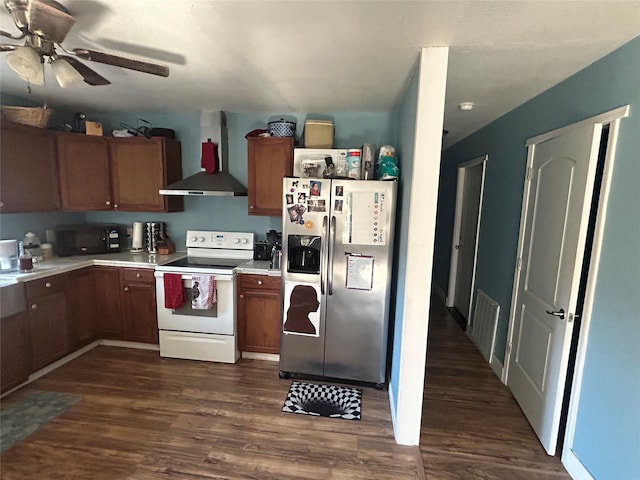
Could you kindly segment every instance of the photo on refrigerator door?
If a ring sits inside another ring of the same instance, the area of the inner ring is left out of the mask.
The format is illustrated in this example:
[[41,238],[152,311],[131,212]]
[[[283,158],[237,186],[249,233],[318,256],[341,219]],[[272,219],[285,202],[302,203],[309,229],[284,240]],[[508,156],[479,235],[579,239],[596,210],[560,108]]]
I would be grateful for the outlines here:
[[319,333],[320,313],[319,309],[320,303],[320,292],[319,287],[314,284],[309,284],[293,282],[285,282],[285,300],[284,309],[285,313],[283,329],[285,334],[292,334],[318,337]]

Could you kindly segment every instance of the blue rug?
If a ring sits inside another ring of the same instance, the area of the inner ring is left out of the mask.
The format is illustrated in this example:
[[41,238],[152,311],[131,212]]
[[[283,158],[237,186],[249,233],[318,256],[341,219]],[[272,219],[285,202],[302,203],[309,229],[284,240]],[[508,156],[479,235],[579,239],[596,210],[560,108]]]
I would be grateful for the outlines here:
[[27,397],[8,406],[0,411],[0,452],[4,452],[36,431],[72,407],[82,399],[80,397],[58,392],[38,391],[31,391]]

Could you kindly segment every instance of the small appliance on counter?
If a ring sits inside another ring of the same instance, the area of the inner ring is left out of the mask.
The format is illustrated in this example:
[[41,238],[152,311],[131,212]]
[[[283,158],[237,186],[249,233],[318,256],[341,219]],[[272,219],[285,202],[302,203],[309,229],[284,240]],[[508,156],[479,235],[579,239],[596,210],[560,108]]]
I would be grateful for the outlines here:
[[271,229],[267,234],[267,240],[269,247],[270,255],[269,253],[270,267],[272,269],[281,269],[282,247],[282,233]]
[[268,242],[260,241],[255,241],[253,249],[253,260],[260,260],[265,261],[270,259],[270,248]]
[[42,251],[40,244],[41,243],[39,238],[35,233],[29,232],[25,234],[23,241],[24,250],[28,252],[35,262],[39,262],[43,260]]
[[108,253],[115,253],[121,251],[121,244],[124,240],[123,227],[118,225],[85,224],[83,225],[67,225],[57,226],[54,231],[56,240],[54,247],[54,254],[58,256],[84,255]]
[[13,272],[18,270],[18,240],[0,240],[0,273],[6,273]]

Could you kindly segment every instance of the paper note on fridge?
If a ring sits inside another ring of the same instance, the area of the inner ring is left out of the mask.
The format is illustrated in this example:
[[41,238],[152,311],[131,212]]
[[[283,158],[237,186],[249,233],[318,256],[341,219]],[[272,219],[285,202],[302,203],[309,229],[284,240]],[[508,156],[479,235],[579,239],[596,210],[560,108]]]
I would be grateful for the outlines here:
[[367,192],[349,192],[345,198],[345,203],[342,207],[345,220],[343,235],[343,244],[366,245],[385,245],[387,232],[385,230],[387,222],[388,211],[387,206],[387,200],[384,193],[375,191]]
[[318,286],[313,284],[294,282],[285,282],[285,288],[284,303],[285,315],[283,328],[284,334],[292,334],[318,337],[320,324],[320,291]]
[[346,254],[347,260],[346,289],[372,290],[373,286],[373,275],[374,257],[348,253]]

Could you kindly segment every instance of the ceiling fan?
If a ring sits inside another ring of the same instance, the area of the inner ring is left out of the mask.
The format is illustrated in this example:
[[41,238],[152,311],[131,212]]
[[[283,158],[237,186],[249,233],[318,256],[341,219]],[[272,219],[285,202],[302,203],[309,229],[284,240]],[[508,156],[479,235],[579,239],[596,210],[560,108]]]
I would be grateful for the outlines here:
[[[79,59],[115,66],[168,78],[169,70],[167,66],[82,48],[75,48],[69,51],[61,45],[76,20],[64,6],[53,0],[5,0],[4,4],[21,34],[16,35],[0,30],[0,35],[15,40],[25,39],[24,45],[0,44],[0,52],[8,52],[7,63],[19,76],[35,85],[44,85],[43,63],[49,61],[60,87],[65,87],[82,80],[89,85],[107,85],[111,82],[83,63]],[[58,48],[67,55],[58,54]]]

